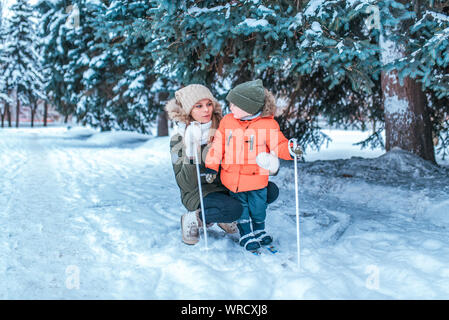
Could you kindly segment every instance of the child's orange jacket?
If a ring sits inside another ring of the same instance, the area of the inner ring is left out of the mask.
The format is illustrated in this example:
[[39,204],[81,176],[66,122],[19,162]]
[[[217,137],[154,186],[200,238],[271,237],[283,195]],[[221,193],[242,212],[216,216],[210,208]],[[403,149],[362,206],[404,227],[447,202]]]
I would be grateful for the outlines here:
[[275,155],[282,159],[289,160],[293,160],[288,149],[288,140],[282,133],[278,124],[274,119],[273,112],[267,114],[267,110],[273,109],[273,106],[267,106],[267,102],[261,116],[251,120],[241,120],[235,119],[232,113],[225,115],[221,121],[218,129],[215,134],[211,147],[207,154],[205,164],[207,168],[212,169],[218,172],[221,164],[221,172],[220,177],[222,184],[234,193],[262,189],[268,185],[269,174],[268,170],[259,167],[256,162],[256,157],[259,153],[274,151]]

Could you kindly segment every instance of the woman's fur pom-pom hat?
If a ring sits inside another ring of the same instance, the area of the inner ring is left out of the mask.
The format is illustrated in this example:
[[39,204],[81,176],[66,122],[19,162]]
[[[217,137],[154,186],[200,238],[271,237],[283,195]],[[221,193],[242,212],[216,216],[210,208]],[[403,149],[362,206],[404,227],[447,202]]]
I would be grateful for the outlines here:
[[189,116],[194,105],[199,101],[203,99],[209,99],[214,102],[215,107],[214,112],[217,107],[221,109],[218,103],[208,88],[202,85],[198,84],[192,84],[175,91],[175,99],[170,100],[167,104],[165,108],[167,112],[170,119],[181,122],[185,123],[189,123]]

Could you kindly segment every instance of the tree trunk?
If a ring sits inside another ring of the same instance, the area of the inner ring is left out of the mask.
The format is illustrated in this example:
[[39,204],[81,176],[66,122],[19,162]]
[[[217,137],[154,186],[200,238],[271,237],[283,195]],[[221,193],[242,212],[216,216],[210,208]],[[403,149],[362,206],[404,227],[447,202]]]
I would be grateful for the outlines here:
[[7,102],[6,106],[7,116],[8,121],[8,125],[11,129],[12,125],[11,112],[9,104]]
[[6,104],[4,104],[4,107],[2,112],[1,113],[1,127],[4,128],[4,120],[6,113]]
[[48,105],[47,101],[44,101],[44,115],[43,124],[45,128],[47,125],[48,109]]
[[419,21],[422,17],[421,8],[421,0],[413,0],[413,5],[416,16],[416,17]]
[[34,119],[36,111],[36,107],[35,104],[32,104],[31,107],[31,127],[34,127]]
[[18,129],[19,125],[20,109],[20,101],[18,97],[17,96],[16,107],[16,126]]
[[[400,84],[397,71],[393,70],[388,72],[382,72],[381,79],[385,117],[386,151],[390,151],[393,147],[398,147],[402,149],[413,153],[427,160],[435,162],[434,148],[432,140],[432,129],[427,108],[427,101],[423,91],[422,91],[420,83],[408,77],[403,79],[403,85]],[[397,59],[404,57],[405,50],[399,44],[389,40],[387,36],[382,35],[380,40],[382,63],[384,65]]]
[[169,135],[168,126],[168,116],[166,110],[162,111],[158,114],[158,119],[157,136],[167,136]]

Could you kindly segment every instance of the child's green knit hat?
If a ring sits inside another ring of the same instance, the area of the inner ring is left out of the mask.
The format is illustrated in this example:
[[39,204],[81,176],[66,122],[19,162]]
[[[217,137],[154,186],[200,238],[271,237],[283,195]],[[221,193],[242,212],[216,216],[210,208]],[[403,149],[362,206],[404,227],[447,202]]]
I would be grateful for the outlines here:
[[234,104],[241,109],[253,115],[260,111],[264,105],[265,101],[265,93],[263,85],[262,80],[259,79],[247,82],[238,85],[227,94],[226,100]]

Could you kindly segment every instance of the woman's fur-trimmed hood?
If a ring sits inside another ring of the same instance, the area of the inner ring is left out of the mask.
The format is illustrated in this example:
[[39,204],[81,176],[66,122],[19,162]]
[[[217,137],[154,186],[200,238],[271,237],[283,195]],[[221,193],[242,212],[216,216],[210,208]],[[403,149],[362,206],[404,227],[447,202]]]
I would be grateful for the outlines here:
[[[167,112],[169,119],[176,122],[187,124],[190,122],[190,115],[186,113],[179,102],[174,98],[167,102],[165,109]],[[221,119],[222,115],[222,111],[221,104],[215,100],[213,100],[214,106],[213,114],[217,115]]]

